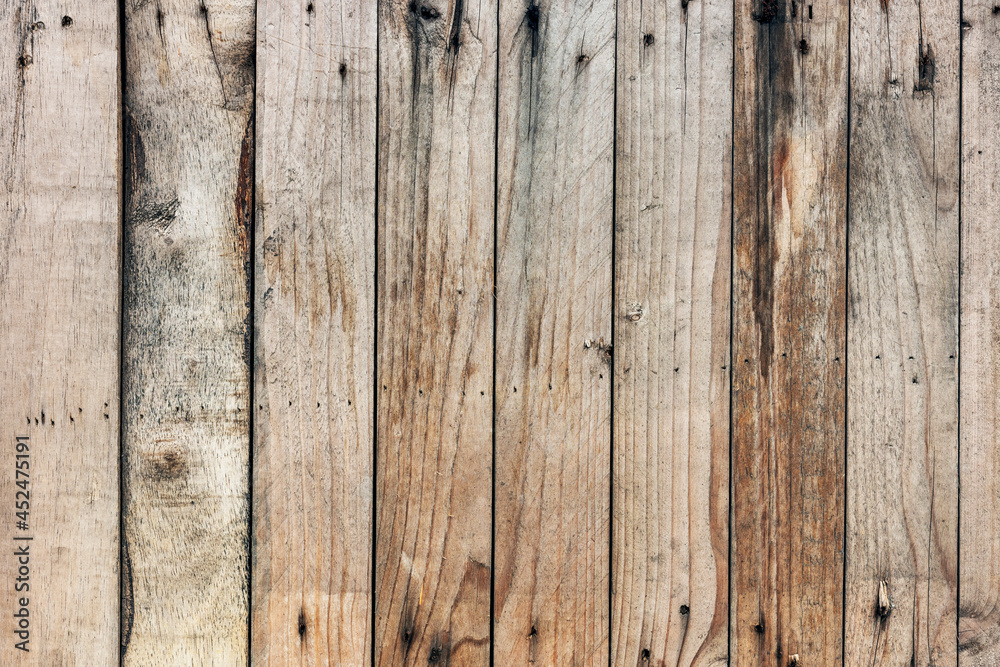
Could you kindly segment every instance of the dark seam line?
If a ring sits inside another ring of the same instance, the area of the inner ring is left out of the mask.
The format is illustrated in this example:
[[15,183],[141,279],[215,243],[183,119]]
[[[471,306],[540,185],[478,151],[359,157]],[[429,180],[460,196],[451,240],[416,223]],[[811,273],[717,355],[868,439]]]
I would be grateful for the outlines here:
[[379,179],[380,165],[379,159],[380,133],[380,96],[381,92],[380,51],[381,34],[380,30],[382,2],[376,8],[376,58],[375,135],[374,157],[375,161],[374,192],[374,256],[373,305],[372,385],[371,473],[372,477],[371,534],[370,556],[371,560],[370,592],[369,596],[370,608],[370,664],[374,667],[376,656],[376,618],[377,512],[378,480],[377,469],[378,434],[378,352],[379,330],[378,326],[379,298],[378,272],[379,262]]
[[849,358],[850,269],[850,229],[852,205],[851,192],[852,136],[852,32],[853,0],[848,0],[847,87],[847,124],[846,137],[847,149],[845,199],[845,248],[844,353],[844,450],[843,513],[842,558],[842,582],[841,665],[846,658],[847,636],[847,590],[848,586],[847,543],[849,534],[848,517],[849,479],[848,472],[850,443],[848,430],[849,418],[848,380]]
[[849,455],[848,416],[849,406],[848,393],[849,340],[850,286],[850,226],[852,205],[851,194],[851,180],[852,144],[851,140],[852,116],[852,34],[853,0],[848,0],[847,78],[847,124],[846,137],[847,149],[845,199],[845,243],[844,352],[844,430],[843,529],[841,549],[842,557],[842,610],[840,662],[843,666],[846,657],[847,637],[847,593],[848,579],[847,556],[847,542],[849,534],[848,521],[848,504],[849,488],[848,469]]
[[497,392],[496,377],[497,339],[497,277],[498,233],[499,177],[499,148],[500,56],[500,4],[498,0],[496,10],[496,30],[495,34],[496,56],[494,88],[495,92],[494,158],[493,247],[492,274],[492,349],[492,384],[491,463],[491,534],[490,575],[491,579],[490,594],[489,631],[490,645],[489,666],[494,667],[495,661],[495,615],[496,519],[496,398]]
[[[122,639],[124,575],[126,535],[125,526],[125,498],[126,480],[124,435],[123,430],[124,421],[125,325],[125,300],[126,214],[125,205],[128,198],[125,179],[127,164],[125,133],[126,103],[126,23],[124,2],[118,3],[119,58],[119,217],[119,291],[118,428],[118,458],[119,468],[118,509],[119,515],[118,558],[118,635],[117,650],[119,667],[123,665],[124,653]],[[134,600],[132,604],[134,623]]]
[[617,139],[618,135],[618,45],[619,21],[618,8],[620,3],[616,1],[615,5],[614,70],[612,141],[612,205],[611,228],[611,298],[610,349],[612,353],[609,377],[610,390],[609,395],[610,414],[609,419],[609,497],[608,564],[608,666],[612,667],[613,660],[612,639],[614,620],[614,527],[615,513],[614,509],[615,487],[614,461],[615,453],[615,384],[614,379],[617,366],[614,356],[616,349],[616,322],[617,302],[616,285],[617,281],[616,262],[617,187],[618,167]]
[[732,604],[733,576],[733,559],[735,540],[733,529],[733,517],[735,509],[735,491],[733,481],[734,439],[733,435],[734,427],[733,396],[734,383],[733,356],[735,329],[734,313],[735,279],[735,135],[736,123],[735,118],[736,96],[735,92],[736,78],[735,74],[736,44],[736,21],[738,0],[732,0],[732,15],[731,94],[730,178],[730,273],[729,296],[729,351],[727,364],[729,371],[729,477],[728,481],[729,497],[727,512],[729,552],[727,566],[728,575],[727,584],[727,653],[730,664],[735,664],[732,642],[733,636],[732,626],[733,610]]
[[956,665],[960,663],[961,640],[961,581],[962,561],[961,557],[962,499],[961,488],[962,474],[962,371],[962,311],[963,243],[963,211],[962,206],[964,190],[964,150],[963,127],[964,92],[964,41],[965,31],[964,0],[959,0],[959,82],[958,118],[959,128],[958,221],[957,329],[956,349],[957,365],[956,371],[957,375],[956,383],[957,393],[956,432],[957,446],[956,497],[957,501],[955,606],[956,612]]
[[246,278],[248,285],[248,330],[245,335],[249,337],[248,364],[249,368],[248,387],[249,414],[248,433],[248,456],[247,537],[247,601],[248,605],[247,630],[247,666],[252,666],[253,596],[254,492],[254,481],[255,417],[258,413],[255,409],[256,351],[256,241],[257,207],[256,193],[258,157],[257,124],[257,90],[258,58],[257,3],[254,4],[253,80],[250,119],[253,144],[254,170],[250,186],[251,205],[248,235],[249,239],[247,265],[249,274]]

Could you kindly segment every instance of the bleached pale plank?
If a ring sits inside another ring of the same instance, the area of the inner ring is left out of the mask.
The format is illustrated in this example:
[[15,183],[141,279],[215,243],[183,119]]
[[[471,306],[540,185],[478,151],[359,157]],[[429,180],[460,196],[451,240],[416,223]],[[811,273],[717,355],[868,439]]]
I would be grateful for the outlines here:
[[959,2],[887,5],[879,0],[852,3],[850,194],[848,349],[847,514],[844,665],[935,665],[956,664],[957,510],[958,310],[959,64]]
[[732,64],[733,3],[626,0],[618,3],[617,181],[614,438],[615,472],[613,541],[612,663],[616,665],[722,665],[728,663],[729,456]]
[[371,573],[374,339],[376,3],[259,0],[257,8],[257,199],[256,236],[253,590],[252,662],[256,665],[369,665],[371,657]]
[[[115,664],[118,653],[118,499],[120,204],[120,105],[117,3],[104,0],[0,2],[0,260],[0,504],[4,507],[0,567],[3,640],[0,644],[0,665]],[[22,609],[27,609],[27,629],[21,626]]]

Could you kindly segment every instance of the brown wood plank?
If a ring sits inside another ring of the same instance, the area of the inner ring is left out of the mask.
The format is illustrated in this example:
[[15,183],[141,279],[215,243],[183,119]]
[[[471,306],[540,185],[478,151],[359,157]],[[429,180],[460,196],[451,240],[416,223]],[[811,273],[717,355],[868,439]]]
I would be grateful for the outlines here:
[[493,328],[491,294],[493,266],[496,63],[496,7],[493,2],[471,3],[464,0],[393,0],[379,3],[379,108],[377,445],[375,662],[379,665],[488,665],[490,644],[492,413]]
[[835,665],[842,659],[843,527],[844,523],[846,171],[848,38],[848,3],[844,0],[801,2],[747,0],[737,3],[735,28],[734,213],[733,487],[732,662],[739,665],[771,664],[797,656],[800,665]]
[[614,440],[615,466],[612,625],[612,663],[616,665],[723,665],[728,663],[729,457],[732,65],[733,5],[728,2],[683,3],[663,0],[624,0],[618,4],[617,181]]
[[252,617],[252,663],[260,665],[369,665],[371,661],[371,591],[375,237],[376,3],[259,0],[257,8],[258,52],[255,326],[254,507]]
[[612,227],[615,37],[615,2],[570,3],[503,0],[500,6],[500,43],[497,280],[495,635],[494,659],[496,665],[600,665],[608,662],[610,474],[610,402],[612,363]]
[[249,482],[250,243],[253,199],[254,2],[250,0],[125,2],[125,186],[123,358],[123,603],[122,638],[123,665],[148,666],[189,664],[244,665],[247,659],[248,634]]
[[845,665],[944,665],[956,662],[958,338],[959,52],[959,3],[942,1],[912,5],[887,4],[878,0],[852,2],[850,191],[849,220],[848,399]]
[[963,6],[962,119],[962,225],[960,427],[960,535],[959,666],[964,667],[985,667],[1000,664],[1000,566],[1000,450],[997,445],[1000,434],[1000,307],[1000,209],[997,204],[997,192],[1000,187],[1000,75],[1000,14],[994,1],[969,0]]
[[0,422],[3,426],[0,489],[4,509],[3,546],[0,564],[3,641],[0,645],[0,665],[114,664],[118,657],[118,490],[120,170],[120,94],[117,3],[104,0],[41,1],[0,3],[0,202]]

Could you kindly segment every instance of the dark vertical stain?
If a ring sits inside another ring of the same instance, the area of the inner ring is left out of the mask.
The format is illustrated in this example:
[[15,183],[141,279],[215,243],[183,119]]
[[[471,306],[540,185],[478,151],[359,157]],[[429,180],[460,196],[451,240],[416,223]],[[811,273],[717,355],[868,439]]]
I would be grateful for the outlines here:
[[305,636],[307,632],[307,623],[305,614],[304,609],[300,609],[297,620],[297,632],[300,638],[300,641],[305,641]]
[[775,199],[782,196],[785,169],[789,156],[789,148],[784,135],[791,122],[794,104],[793,59],[788,56],[794,48],[801,51],[802,45],[795,40],[794,24],[787,20],[787,4],[782,0],[761,0],[752,17],[757,23],[757,44],[756,79],[758,83],[755,137],[757,145],[756,184],[756,218],[752,304],[759,337],[759,361],[761,377],[768,378],[773,350],[774,271],[777,259],[777,251],[772,232],[772,220],[782,203]]
[[457,74],[459,51],[461,44],[461,26],[464,19],[464,0],[456,0],[454,7],[447,48],[447,63],[449,74],[449,82],[448,91],[450,103],[453,98],[454,90]]
[[918,47],[918,56],[917,60],[918,72],[918,80],[914,86],[914,92],[929,92],[933,91],[933,87],[935,74],[935,61],[932,47],[929,43],[925,46],[922,36]]
[[[253,275],[252,253],[250,241],[254,223],[254,139],[255,115],[252,110],[248,118],[241,146],[240,158],[234,202],[235,208],[235,223],[234,248],[237,260],[242,264],[243,277],[246,287],[246,316],[243,333],[244,341],[244,362],[249,370],[252,365],[253,344],[252,337],[253,327],[252,312],[253,287],[252,283]],[[251,376],[250,384],[254,383]]]
[[211,29],[208,9],[203,0],[199,6],[199,11],[203,18],[205,26],[207,38],[209,44],[213,62],[215,66],[220,83],[223,99],[223,105],[228,107],[228,97],[226,93],[224,79],[216,52],[214,40]]
[[120,624],[120,653],[123,658],[126,654],[130,639],[134,621],[134,607],[133,578],[128,543],[123,534],[121,541],[121,567],[120,584],[121,590],[120,595],[121,601]]
[[532,58],[538,56],[539,43],[540,9],[538,5],[534,3],[529,6],[526,13],[525,22],[531,34],[532,44]]
[[126,103],[123,110],[124,170],[123,205],[126,221],[131,221],[136,208],[136,194],[140,185],[146,179],[145,164],[145,153],[141,133]]

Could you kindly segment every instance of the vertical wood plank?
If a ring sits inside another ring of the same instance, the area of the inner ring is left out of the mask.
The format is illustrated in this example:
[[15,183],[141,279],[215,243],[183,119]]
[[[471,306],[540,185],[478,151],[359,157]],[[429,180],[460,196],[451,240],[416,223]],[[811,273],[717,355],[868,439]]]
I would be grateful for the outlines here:
[[732,68],[733,4],[714,0],[692,3],[640,0],[624,0],[618,4],[617,180],[614,443],[615,466],[612,625],[612,664],[728,665],[729,452]]
[[125,95],[125,209],[123,371],[123,665],[147,666],[188,664],[245,665],[248,642],[249,460],[250,252],[253,182],[254,1],[250,0],[161,1],[124,4],[126,80]]
[[499,665],[608,663],[610,472],[610,439],[613,145],[615,65],[615,4],[610,0],[581,3],[503,0],[500,6],[500,68],[498,168],[496,447],[495,663]]
[[[118,487],[120,171],[120,95],[117,3],[104,0],[37,1],[0,3],[0,184],[0,418],[3,425],[0,486],[4,520],[0,576],[3,580],[1,665],[113,664],[117,659],[118,606]],[[27,629],[20,625],[22,608],[27,610]]]
[[379,3],[379,108],[377,446],[377,488],[375,661],[377,665],[489,664],[490,633],[493,318],[491,296],[493,266],[496,69],[497,20],[494,2],[469,3],[464,0],[393,0]]
[[733,504],[732,661],[740,665],[774,664],[797,655],[801,665],[837,665],[842,659],[843,527],[844,523],[846,172],[848,37],[848,3],[844,0],[743,0],[737,4],[735,41],[734,197]]
[[254,506],[252,663],[256,665],[369,665],[371,656],[371,571],[374,335],[376,66],[377,3],[259,0],[257,8],[258,49],[255,328]]
[[852,2],[848,374],[847,533],[845,611],[845,665],[942,665],[956,663],[957,507],[957,407],[959,112],[959,2],[896,4],[870,0]]
[[1000,451],[996,445],[1000,436],[1000,247],[1000,210],[997,206],[997,192],[1000,187],[1000,116],[1000,14],[993,1],[967,0],[963,4],[962,117],[962,231],[960,421],[960,535],[959,666],[964,667],[984,667],[1000,663],[1000,517]]

